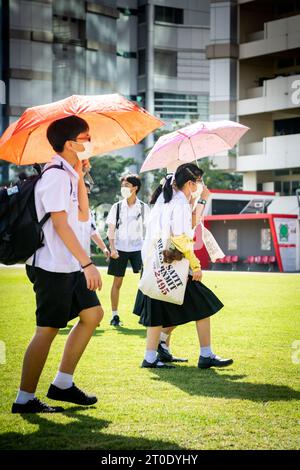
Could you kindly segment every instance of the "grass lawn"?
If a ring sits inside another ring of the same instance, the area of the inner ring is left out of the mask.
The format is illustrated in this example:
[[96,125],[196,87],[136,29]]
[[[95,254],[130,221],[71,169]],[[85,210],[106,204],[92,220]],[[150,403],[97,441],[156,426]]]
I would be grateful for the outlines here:
[[[86,409],[66,403],[64,413],[55,415],[11,415],[10,409],[18,388],[23,354],[35,328],[34,309],[35,304],[31,286],[22,269],[2,268],[0,272],[0,339],[6,344],[6,364],[0,364],[1,405],[0,410],[0,449],[141,449],[145,450],[198,449],[300,449],[300,365],[292,361],[292,342],[300,339],[300,275],[271,274],[205,273],[204,281],[224,302],[225,308],[212,319],[213,349],[224,357],[233,357],[235,363],[227,369],[203,370],[196,369],[199,351],[194,324],[179,327],[173,334],[173,354],[189,357],[188,364],[178,365],[173,371],[139,369],[145,346],[145,331],[131,312],[138,278],[129,271],[124,282],[120,312],[125,327],[118,329],[110,327],[109,292],[112,280],[104,274],[104,290],[100,296],[106,312],[102,325],[96,331],[80,363],[75,376],[76,383],[85,390],[96,393],[99,400],[96,406]],[[38,388],[37,397],[44,399],[50,382],[55,374],[70,326],[57,334]]]

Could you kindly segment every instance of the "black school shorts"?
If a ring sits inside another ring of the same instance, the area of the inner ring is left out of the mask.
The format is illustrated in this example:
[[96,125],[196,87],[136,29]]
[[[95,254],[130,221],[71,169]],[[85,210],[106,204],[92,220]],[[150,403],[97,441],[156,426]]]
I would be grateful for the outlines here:
[[129,260],[130,262],[134,273],[138,273],[141,271],[142,265],[141,251],[127,252],[118,250],[119,258],[117,259],[110,258],[109,263],[108,270],[108,274],[118,277],[124,277]]
[[77,317],[82,310],[101,305],[95,291],[91,291],[87,287],[84,273],[79,271],[71,273],[58,273],[47,271],[37,267],[26,265],[26,273],[33,286],[34,291],[36,295],[36,326],[45,327],[62,328],[66,327],[69,321]]

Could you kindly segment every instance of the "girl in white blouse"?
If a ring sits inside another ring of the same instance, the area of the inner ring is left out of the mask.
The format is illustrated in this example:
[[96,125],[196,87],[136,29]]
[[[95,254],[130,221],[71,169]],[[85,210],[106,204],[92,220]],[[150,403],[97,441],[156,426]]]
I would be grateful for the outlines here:
[[211,349],[210,330],[210,317],[221,309],[223,305],[216,295],[201,282],[202,274],[200,263],[193,250],[194,227],[195,223],[191,203],[198,192],[203,172],[195,164],[189,163],[179,166],[173,178],[168,177],[165,183],[159,186],[152,196],[151,204],[155,204],[149,219],[143,251],[147,252],[147,246],[160,230],[162,234],[165,226],[169,225],[172,235],[171,239],[175,247],[190,261],[190,270],[183,304],[179,305],[153,299],[145,295],[139,290],[137,296],[134,308],[134,313],[140,316],[140,323],[147,327],[147,345],[142,367],[153,368],[174,368],[160,361],[157,355],[157,350],[160,339],[162,328],[180,325],[195,320],[201,350],[198,364],[198,368],[224,367],[233,363],[232,359],[222,359],[214,354]]

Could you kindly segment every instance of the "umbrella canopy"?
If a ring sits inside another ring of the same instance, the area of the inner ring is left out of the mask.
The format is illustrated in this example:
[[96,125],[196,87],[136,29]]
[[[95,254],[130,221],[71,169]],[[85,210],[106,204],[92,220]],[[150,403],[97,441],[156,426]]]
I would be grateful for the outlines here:
[[78,116],[87,121],[92,139],[95,154],[103,154],[107,152],[134,145],[139,142],[151,132],[165,124],[137,105],[118,94],[89,96],[77,95],[49,104],[28,108],[18,120],[9,126],[0,139],[0,159],[20,165],[26,165],[34,163],[45,163],[52,158],[54,151],[47,140],[46,133],[48,126],[53,121],[73,115]]
[[181,164],[185,162],[190,162],[220,152],[231,149],[245,133],[250,128],[235,122],[227,120],[228,121],[206,122],[198,122],[160,137],[153,147],[142,165],[141,172],[163,168],[167,168],[170,170],[174,170]]

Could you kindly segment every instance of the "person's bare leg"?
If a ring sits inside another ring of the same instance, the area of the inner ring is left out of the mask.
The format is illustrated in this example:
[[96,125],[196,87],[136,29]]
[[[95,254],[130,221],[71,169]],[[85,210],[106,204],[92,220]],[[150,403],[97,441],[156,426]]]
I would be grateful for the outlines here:
[[115,275],[111,291],[111,305],[112,311],[117,311],[118,309],[119,301],[120,291],[123,281],[123,277],[116,277]]
[[198,363],[198,367],[202,369],[206,369],[212,367],[227,367],[233,363],[233,359],[223,359],[212,352],[211,345],[211,338],[210,317],[203,319],[196,322],[196,327],[200,345],[200,355]]
[[146,349],[148,350],[155,351],[157,350],[160,339],[160,334],[162,330],[162,326],[158,326],[154,327],[148,327],[147,330],[147,336]]
[[30,393],[34,393],[36,390],[40,376],[44,367],[52,343],[59,329],[48,327],[37,327],[36,332],[26,350],[23,362],[20,390]]
[[165,342],[167,346],[168,347],[169,347],[171,338],[171,334],[172,332],[176,327],[177,326],[174,326],[170,327],[162,328],[162,333],[167,334],[165,335],[169,335],[168,336],[165,341]]
[[200,347],[209,347],[211,344],[211,334],[210,321],[210,317],[204,319],[196,321],[196,327],[199,341]]
[[98,306],[87,309],[81,311],[79,317],[79,321],[72,329],[68,336],[60,366],[58,371],[68,374],[73,375],[74,371],[96,328],[102,320],[104,313],[101,306]]

